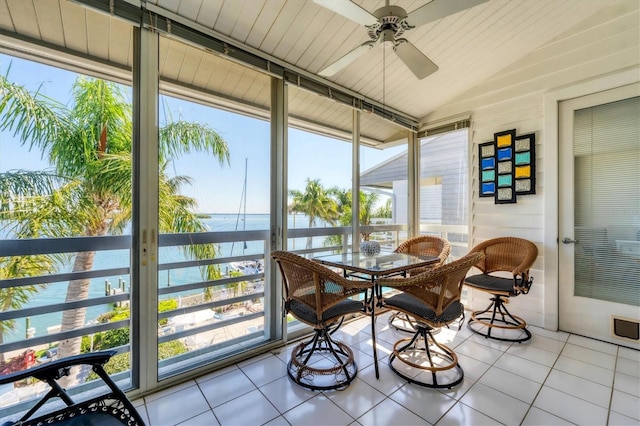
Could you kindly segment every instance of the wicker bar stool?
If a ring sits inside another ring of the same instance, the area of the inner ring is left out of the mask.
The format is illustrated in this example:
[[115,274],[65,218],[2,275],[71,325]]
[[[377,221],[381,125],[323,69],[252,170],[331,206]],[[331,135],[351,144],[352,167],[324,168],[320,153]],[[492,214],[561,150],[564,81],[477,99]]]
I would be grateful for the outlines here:
[[284,292],[284,310],[296,319],[313,327],[315,332],[310,339],[302,342],[294,348],[287,368],[289,377],[299,385],[312,390],[327,390],[344,388],[354,380],[357,374],[357,366],[351,349],[345,344],[332,338],[332,334],[339,328],[345,315],[364,312],[365,308],[364,300],[352,300],[351,296],[358,296],[371,288],[371,283],[364,281],[350,280],[316,262],[304,258],[296,254],[284,251],[274,251],[271,255],[279,267],[282,276]]
[[[496,340],[521,343],[530,339],[531,334],[524,319],[510,313],[506,306],[509,298],[528,293],[533,281],[529,271],[538,256],[538,250],[535,244],[525,239],[513,237],[500,237],[485,241],[473,247],[470,253],[485,253],[484,259],[474,266],[483,273],[467,277],[464,284],[471,288],[491,294],[491,302],[486,309],[472,312],[467,326],[474,332],[483,336]],[[511,279],[492,274],[503,273],[512,275]]]
[[[404,253],[416,256],[431,256],[438,257],[439,261],[423,268],[415,268],[409,271],[409,275],[415,275],[444,264],[450,253],[451,249],[450,243],[445,239],[436,236],[425,235],[412,238],[399,245],[393,252]],[[415,333],[415,324],[410,316],[400,311],[394,311],[388,318],[389,325],[399,331]]]
[[453,349],[439,343],[433,335],[433,331],[457,321],[460,327],[464,321],[464,307],[460,301],[461,291],[465,276],[469,269],[484,257],[484,253],[474,253],[450,263],[407,278],[381,278],[376,281],[377,286],[394,287],[402,292],[383,300],[383,306],[398,310],[412,317],[416,327],[413,337],[404,338],[396,342],[388,361],[390,368],[399,376],[412,383],[431,388],[451,388],[461,383],[464,377],[464,372]]

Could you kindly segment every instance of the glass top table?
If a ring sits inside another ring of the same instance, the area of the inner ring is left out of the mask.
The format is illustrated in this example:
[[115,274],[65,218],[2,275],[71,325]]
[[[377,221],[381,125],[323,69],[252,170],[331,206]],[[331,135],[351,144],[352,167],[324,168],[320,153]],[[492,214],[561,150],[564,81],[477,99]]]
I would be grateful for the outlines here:
[[376,378],[379,378],[375,326],[375,298],[379,303],[382,296],[382,290],[375,285],[376,278],[382,276],[404,275],[413,268],[424,267],[436,263],[439,259],[434,256],[417,256],[404,253],[382,252],[373,256],[366,256],[358,252],[347,252],[343,253],[313,257],[313,260],[327,266],[342,269],[345,277],[351,277],[359,279],[370,280],[372,284],[371,298],[365,297],[365,302],[371,313],[371,322],[374,363]]
[[369,276],[373,281],[376,277],[403,274],[414,268],[428,266],[438,261],[438,257],[432,256],[418,256],[402,253],[382,252],[374,256],[366,256],[358,252],[346,252],[348,253],[326,255],[315,257],[312,259],[327,266],[343,269],[345,276],[355,276],[359,278],[366,278],[352,273],[355,273]]

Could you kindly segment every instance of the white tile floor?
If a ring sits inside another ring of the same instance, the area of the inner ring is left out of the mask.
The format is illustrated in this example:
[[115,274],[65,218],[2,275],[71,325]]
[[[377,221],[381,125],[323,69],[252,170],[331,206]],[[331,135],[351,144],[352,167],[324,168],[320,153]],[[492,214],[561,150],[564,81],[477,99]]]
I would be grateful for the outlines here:
[[394,342],[405,335],[388,328],[386,314],[377,319],[378,351],[380,358],[380,379],[375,378],[371,348],[370,321],[366,316],[344,326],[335,336],[350,345],[354,351],[359,370],[356,380],[344,391],[313,392],[291,383],[285,371],[292,344],[278,353],[265,354],[133,402],[151,426],[180,425],[484,425],[640,425],[640,352],[567,333],[555,333],[530,326],[533,338],[525,344],[499,342],[485,339],[470,332],[465,325],[460,331],[444,330],[437,337],[456,350],[465,373],[465,380],[455,389],[438,391],[407,383],[392,372],[387,365],[387,356]]

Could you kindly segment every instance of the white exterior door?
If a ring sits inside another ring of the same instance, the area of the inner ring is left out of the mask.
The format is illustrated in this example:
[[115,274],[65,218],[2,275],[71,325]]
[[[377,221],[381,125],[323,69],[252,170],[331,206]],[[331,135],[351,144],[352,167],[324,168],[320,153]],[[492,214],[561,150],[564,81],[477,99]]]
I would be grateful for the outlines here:
[[559,108],[559,180],[559,240],[559,326],[562,330],[634,348],[640,349],[640,341],[636,335],[640,319],[640,84],[634,84],[619,88],[561,102]]

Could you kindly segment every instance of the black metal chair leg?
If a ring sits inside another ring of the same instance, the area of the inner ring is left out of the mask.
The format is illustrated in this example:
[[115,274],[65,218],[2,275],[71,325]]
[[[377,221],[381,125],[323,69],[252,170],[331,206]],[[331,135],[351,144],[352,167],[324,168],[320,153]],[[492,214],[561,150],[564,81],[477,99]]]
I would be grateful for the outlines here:
[[[326,333],[324,337],[325,337],[327,343],[327,347],[334,357],[339,365],[341,365],[342,369],[344,372],[347,382],[351,382],[355,376],[352,377],[350,372],[347,370],[348,363],[343,361],[339,356],[338,351],[341,355],[349,357],[349,354],[343,351],[338,344],[338,342],[334,342],[330,337],[330,333]],[[334,349],[337,346],[339,350]]]
[[318,331],[314,333],[313,337],[308,343],[301,347],[301,350],[300,355],[302,356],[304,353],[306,346],[310,343],[312,343],[312,346],[308,353],[307,357],[304,359],[303,364],[307,364],[311,356],[315,351],[318,345],[319,335]]
[[[293,351],[287,367],[288,374],[292,381],[303,387],[313,390],[338,390],[343,389],[354,380],[357,374],[357,366],[350,348],[341,342],[331,339],[331,333],[328,327],[324,329],[316,329],[313,338],[299,344]],[[332,365],[327,367],[323,366],[314,366],[313,355],[332,356]],[[329,378],[323,381],[323,377]]]
[[[429,328],[420,325],[411,338],[403,339],[397,342],[392,353],[389,357],[388,365],[395,373],[409,382],[422,386],[432,388],[451,388],[461,383],[464,377],[464,372],[458,362],[454,352],[446,346],[442,345],[435,340]],[[423,382],[418,379],[403,372],[395,367],[394,363],[395,359],[419,371],[431,373],[432,383]],[[401,354],[413,347],[417,351],[423,352],[429,367],[423,365],[419,365],[402,358]],[[457,373],[454,380],[443,383],[439,380],[438,373],[454,369]],[[450,364],[443,366],[438,366],[434,360],[436,356],[446,360]],[[424,344],[424,348],[418,348],[418,338],[422,338]],[[440,350],[440,352],[433,350],[432,346]],[[400,346],[403,341],[409,342]]]
[[[469,329],[475,333],[491,339],[508,342],[514,342],[521,343],[530,339],[531,335],[530,331],[526,328],[526,322],[521,318],[511,314],[505,305],[503,298],[499,295],[494,295],[489,306],[483,310],[473,312],[468,322]],[[516,331],[524,333],[524,337],[499,337],[492,334],[494,328],[516,332]],[[486,332],[476,329],[472,325],[475,321],[487,328]],[[490,311],[492,313],[490,318],[483,315]]]
[[[389,316],[388,321],[389,326],[394,328],[395,330],[404,332],[411,333],[415,332],[416,328],[415,322],[406,314],[398,311],[394,312]],[[408,323],[408,327],[403,326]]]

